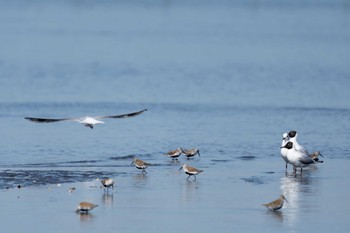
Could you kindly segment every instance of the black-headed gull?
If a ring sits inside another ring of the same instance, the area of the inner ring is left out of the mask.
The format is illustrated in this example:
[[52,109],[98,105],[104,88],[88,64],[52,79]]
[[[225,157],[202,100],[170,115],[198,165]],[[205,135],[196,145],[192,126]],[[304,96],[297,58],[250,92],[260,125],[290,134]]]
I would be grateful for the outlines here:
[[288,141],[289,139],[288,135],[289,134],[285,133],[284,132],[282,142],[280,150],[281,156],[286,163],[285,168],[286,166],[286,170],[287,170],[287,166],[289,162],[287,157],[288,151],[288,150],[289,149],[285,148],[284,147]]
[[25,117],[25,119],[33,122],[40,123],[50,123],[64,121],[75,121],[82,124],[87,127],[93,129],[94,125],[100,124],[104,124],[104,122],[100,120],[102,119],[109,118],[124,118],[133,117],[138,115],[146,111],[147,111],[147,109],[143,109],[143,110],[136,112],[129,113],[125,114],[117,115],[101,116],[97,116],[93,117],[88,116],[77,118],[61,118],[57,119],[49,118],[41,118],[29,117]]
[[298,133],[294,130],[293,130],[288,133],[289,141],[293,142],[295,150],[299,151],[303,153],[309,154],[307,150],[301,145],[298,143],[297,139]]
[[299,167],[301,168],[301,174],[302,172],[302,168],[307,166],[311,164],[316,164],[316,161],[309,156],[309,154],[301,151],[296,150],[293,142],[290,141],[286,143],[286,145],[282,148],[287,148],[288,150],[287,158],[288,158],[289,163],[291,163],[294,167],[294,168],[296,172],[296,168]]

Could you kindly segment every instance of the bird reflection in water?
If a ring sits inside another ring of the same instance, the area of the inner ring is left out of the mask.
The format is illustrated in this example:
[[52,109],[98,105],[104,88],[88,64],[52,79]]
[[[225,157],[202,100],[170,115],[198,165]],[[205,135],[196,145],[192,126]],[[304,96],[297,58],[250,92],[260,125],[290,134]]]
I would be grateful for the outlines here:
[[104,204],[104,206],[108,206],[109,207],[113,205],[113,192],[104,192],[104,194],[102,196],[102,201]]
[[91,223],[94,219],[94,215],[88,212],[87,213],[85,212],[81,212],[76,214],[79,215],[79,219],[81,223]]
[[290,173],[280,179],[281,184],[280,188],[281,188],[283,194],[287,197],[288,201],[285,206],[285,208],[283,211],[283,218],[288,225],[292,225],[296,224],[300,215],[303,202],[311,195],[313,186],[310,177],[310,173],[304,173],[303,176],[297,176],[296,177],[294,173]]
[[184,185],[183,186],[182,195],[182,199],[187,202],[187,201],[191,201],[196,199],[196,195],[195,194],[199,188],[200,184],[200,182],[195,180],[190,180],[184,179],[186,180]]
[[283,211],[266,211],[266,214],[274,218],[279,221],[283,222],[284,218],[284,214]]

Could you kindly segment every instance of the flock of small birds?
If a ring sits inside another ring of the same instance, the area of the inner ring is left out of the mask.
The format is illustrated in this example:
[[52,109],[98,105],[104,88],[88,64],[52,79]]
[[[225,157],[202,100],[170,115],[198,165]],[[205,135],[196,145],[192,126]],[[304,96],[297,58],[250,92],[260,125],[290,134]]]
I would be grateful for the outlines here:
[[[198,149],[194,148],[187,150],[180,148],[178,148],[178,149],[170,151],[163,155],[167,155],[171,158],[177,160],[179,156],[183,153],[188,159],[196,155],[196,154],[200,155]],[[204,171],[191,166],[184,164],[180,167],[179,171],[183,169],[186,174],[188,175],[187,179],[189,179],[192,175],[194,178],[195,181],[196,179],[196,175]],[[98,205],[83,201],[85,202],[80,202],[75,211],[85,214],[97,207]],[[134,158],[131,164],[132,165],[133,165],[138,169],[142,170],[142,174],[147,174],[146,168],[151,164],[140,159],[136,158]],[[115,183],[113,179],[111,178],[107,178],[101,180],[102,187],[105,189],[103,190],[108,192],[110,188],[114,189],[114,185]],[[68,191],[71,192],[75,190],[75,188],[72,188]],[[173,155],[176,154],[176,156]]]
[[[303,168],[312,164],[323,163],[319,158],[324,156],[318,150],[310,154],[303,146],[298,143],[297,138],[298,134],[295,130],[283,134],[282,143],[280,149],[281,156],[285,163],[286,172],[289,164],[293,165],[293,170],[296,175],[297,171],[297,168],[300,168],[300,174],[302,175]],[[118,115],[103,116],[89,117],[89,116],[77,118],[47,118],[25,117],[26,120],[38,123],[50,123],[64,121],[75,121],[82,124],[87,127],[93,129],[95,125],[105,123],[100,119],[111,118],[125,118],[137,116],[148,110],[143,108],[143,110],[135,112]],[[189,149],[184,149],[180,147],[164,154],[171,158],[173,160],[178,160],[181,154],[185,156],[189,159],[194,157],[196,155],[200,156],[199,149],[195,148]],[[284,195],[280,195],[280,197],[273,201],[262,205],[270,210],[275,211],[280,209],[283,207],[284,201],[288,201]],[[193,176],[195,181],[197,175],[204,171],[183,163],[179,170],[183,170],[188,175],[187,179]],[[82,213],[87,213],[99,205],[87,202],[80,202],[76,210]],[[146,169],[150,164],[140,159],[136,158],[130,163],[138,169],[142,170],[142,174],[147,174]],[[101,180],[102,185],[107,192],[109,188],[114,188],[114,179],[109,178]]]

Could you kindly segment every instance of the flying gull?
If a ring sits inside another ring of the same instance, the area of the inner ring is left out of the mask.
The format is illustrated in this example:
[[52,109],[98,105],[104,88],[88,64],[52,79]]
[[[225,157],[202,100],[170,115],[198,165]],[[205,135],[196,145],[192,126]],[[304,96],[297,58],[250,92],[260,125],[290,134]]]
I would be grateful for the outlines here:
[[25,117],[25,119],[33,122],[40,123],[50,123],[64,121],[75,121],[82,124],[87,127],[93,129],[94,125],[100,124],[104,124],[104,122],[100,120],[107,118],[124,118],[133,117],[138,115],[146,111],[147,111],[147,109],[143,109],[143,110],[136,112],[118,115],[104,116],[98,116],[92,117],[88,116],[77,118],[58,118],[60,119],[45,118]]

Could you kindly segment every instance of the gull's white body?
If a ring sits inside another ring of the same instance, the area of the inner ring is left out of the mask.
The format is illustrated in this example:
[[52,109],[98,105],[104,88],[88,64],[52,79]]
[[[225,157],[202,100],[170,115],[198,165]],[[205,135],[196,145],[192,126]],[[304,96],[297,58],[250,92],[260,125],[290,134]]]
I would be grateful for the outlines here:
[[287,163],[288,165],[289,161],[287,157],[288,153],[288,149],[286,148],[284,148],[284,147],[288,141],[289,137],[288,139],[288,135],[289,134],[285,133],[284,132],[283,137],[280,151],[281,155],[281,156],[286,163],[286,169],[287,167]]
[[102,121],[100,121],[92,117],[87,116],[79,119],[76,119],[77,122],[82,124],[87,127],[94,128],[92,127],[98,124],[104,124],[104,122]]
[[288,142],[287,145],[290,143],[292,143],[292,148],[289,147],[288,151],[287,158],[289,162],[290,163],[296,167],[298,167],[302,168],[307,166],[311,164],[315,164],[316,162],[311,158],[310,158],[308,154],[304,152],[296,150],[294,146],[294,143],[290,142]]

